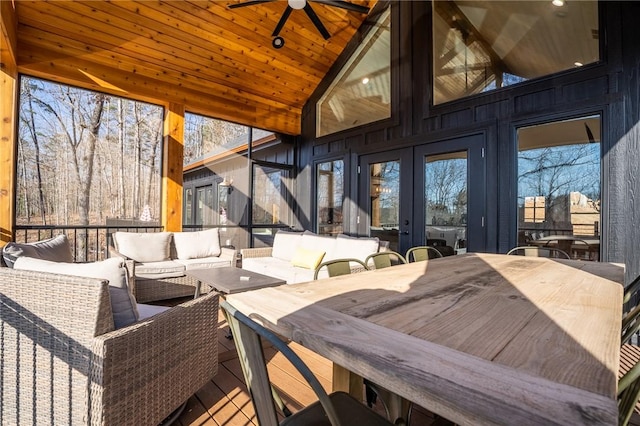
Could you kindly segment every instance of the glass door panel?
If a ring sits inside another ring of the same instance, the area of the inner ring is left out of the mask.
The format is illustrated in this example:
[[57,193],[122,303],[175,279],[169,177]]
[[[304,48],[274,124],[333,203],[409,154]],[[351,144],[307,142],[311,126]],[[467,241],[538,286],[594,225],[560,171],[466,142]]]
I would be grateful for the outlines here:
[[400,161],[388,161],[386,162],[374,163],[369,165],[369,206],[370,220],[369,227],[371,236],[377,236],[382,240],[389,241],[389,249],[397,251],[398,249],[400,207]]
[[467,189],[468,171],[466,150],[445,154],[429,155],[425,156],[424,171],[425,204],[426,240],[427,245],[433,246],[445,256],[466,253],[467,207]]
[[335,235],[343,232],[343,220],[344,184],[344,160],[335,160],[321,163],[317,165],[317,228],[318,234],[325,235]]

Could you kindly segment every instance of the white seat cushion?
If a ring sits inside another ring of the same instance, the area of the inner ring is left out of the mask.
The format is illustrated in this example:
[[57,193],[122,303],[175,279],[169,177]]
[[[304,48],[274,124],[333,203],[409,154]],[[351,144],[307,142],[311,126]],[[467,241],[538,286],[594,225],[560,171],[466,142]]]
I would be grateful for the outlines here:
[[248,258],[243,260],[242,269],[277,278],[282,280],[289,284],[309,281],[313,280],[315,270],[292,266],[291,262],[284,260],[271,257],[260,257],[256,258]]
[[206,258],[190,259],[183,260],[181,259],[176,259],[174,262],[178,263],[184,266],[185,270],[200,269],[213,268],[220,267],[231,266],[230,260],[226,259],[221,259],[218,257],[204,257]]
[[158,279],[165,278],[171,278],[183,276],[185,272],[185,266],[173,260],[164,260],[166,261],[150,262],[136,263],[135,268],[135,272],[136,278]]

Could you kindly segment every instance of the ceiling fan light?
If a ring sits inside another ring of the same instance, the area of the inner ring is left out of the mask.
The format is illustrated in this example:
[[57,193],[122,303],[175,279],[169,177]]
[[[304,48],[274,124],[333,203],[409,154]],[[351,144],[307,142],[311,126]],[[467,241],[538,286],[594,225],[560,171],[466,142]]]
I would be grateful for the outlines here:
[[288,4],[291,8],[299,10],[304,8],[306,5],[306,0],[288,0]]

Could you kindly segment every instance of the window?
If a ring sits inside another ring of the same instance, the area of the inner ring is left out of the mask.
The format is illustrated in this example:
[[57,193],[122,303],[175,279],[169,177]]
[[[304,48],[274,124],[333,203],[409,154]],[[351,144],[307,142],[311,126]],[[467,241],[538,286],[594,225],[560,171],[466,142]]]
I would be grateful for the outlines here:
[[437,104],[488,91],[599,61],[598,1],[508,1],[439,1],[433,1],[433,42],[434,46],[433,69],[433,103]]
[[324,162],[317,165],[317,234],[335,235],[343,232],[343,211],[344,189],[344,164],[343,160],[333,160],[335,161]]
[[[600,233],[601,192],[600,171],[601,148],[600,143],[600,116],[592,116],[582,118],[520,128],[517,132],[518,144],[518,245],[527,245],[542,239],[548,240],[555,236],[561,236],[565,240],[570,236],[587,241],[597,241]],[[573,257],[593,254],[593,247],[590,253],[568,253]],[[575,247],[567,247],[567,250],[577,251]]]
[[252,223],[255,225],[264,225],[289,224],[289,201],[291,192],[289,187],[288,170],[266,167],[255,165],[254,170],[253,207],[253,219]]
[[184,157],[183,162],[185,165],[203,157],[205,155],[210,156],[216,154],[223,154],[233,149],[248,144],[249,127],[244,126],[229,122],[191,113],[185,113],[185,120],[184,147]]
[[158,225],[160,212],[161,161],[163,110],[157,106],[24,76],[21,80],[20,95],[20,112],[17,165],[16,220],[17,225],[101,225]]
[[317,137],[322,136],[387,118],[391,116],[390,29],[390,9],[382,14],[377,24],[366,36],[356,52],[343,68],[317,104]]
[[183,201],[184,205],[183,216],[185,225],[193,225],[192,211],[193,195],[193,188],[185,188],[184,193],[184,197]]

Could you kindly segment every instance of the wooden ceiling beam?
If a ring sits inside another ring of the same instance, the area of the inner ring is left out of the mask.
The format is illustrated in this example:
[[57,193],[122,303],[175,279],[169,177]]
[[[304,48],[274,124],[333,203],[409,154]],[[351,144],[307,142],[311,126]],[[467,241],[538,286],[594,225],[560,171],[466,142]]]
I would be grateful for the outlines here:
[[193,90],[174,84],[121,71],[76,58],[72,62],[67,58],[60,58],[56,52],[37,51],[26,46],[25,53],[20,49],[18,70],[23,73],[37,77],[98,91],[157,104],[172,102],[185,105],[187,110],[226,120],[282,133],[295,135],[300,133],[300,123],[301,109],[288,106],[278,107],[252,102],[236,102],[225,97],[218,96],[214,93],[205,93]]

